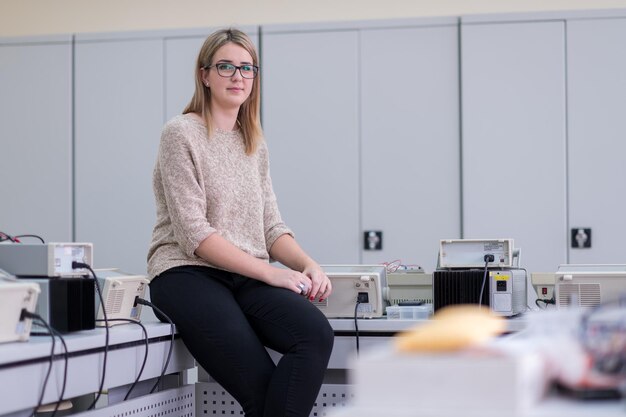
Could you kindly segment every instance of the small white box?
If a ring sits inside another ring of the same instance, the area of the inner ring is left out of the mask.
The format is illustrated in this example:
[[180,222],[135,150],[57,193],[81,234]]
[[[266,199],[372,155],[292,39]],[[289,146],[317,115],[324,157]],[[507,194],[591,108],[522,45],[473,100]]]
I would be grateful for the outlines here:
[[386,314],[388,320],[424,320],[429,318],[433,311],[433,307],[432,304],[423,304],[425,305],[413,306],[401,306],[395,305],[386,307]]
[[422,353],[398,353],[390,344],[382,348],[370,350],[353,363],[350,383],[353,384],[354,405],[364,409],[420,410],[419,415],[464,415],[467,410],[488,411],[494,416],[528,409],[537,403],[544,394],[546,387],[544,361],[537,353],[520,353],[513,355],[479,353],[475,352],[430,354]]

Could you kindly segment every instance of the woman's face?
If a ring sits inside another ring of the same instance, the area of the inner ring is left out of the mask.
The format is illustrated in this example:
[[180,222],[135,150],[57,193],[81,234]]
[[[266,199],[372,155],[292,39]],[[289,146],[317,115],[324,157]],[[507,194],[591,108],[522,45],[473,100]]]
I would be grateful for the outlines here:
[[[243,78],[241,72],[238,68],[231,76],[226,76],[220,75],[216,66],[223,63],[231,64],[238,67],[255,65],[248,51],[239,45],[232,43],[227,43],[217,50],[214,56],[209,69],[203,69],[202,78],[206,87],[207,82],[211,92],[211,105],[226,110],[238,109],[246,100],[249,96],[251,92],[254,80],[250,78]],[[223,75],[228,71],[221,70]]]

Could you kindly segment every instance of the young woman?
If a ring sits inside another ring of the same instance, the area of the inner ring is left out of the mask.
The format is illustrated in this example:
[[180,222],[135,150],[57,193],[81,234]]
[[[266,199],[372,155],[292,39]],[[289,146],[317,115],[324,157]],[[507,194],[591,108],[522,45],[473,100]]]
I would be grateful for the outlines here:
[[[248,417],[308,416],[318,393],[332,348],[334,334],[327,320],[309,300],[327,298],[331,292],[331,282],[320,267],[302,250],[281,218],[270,178],[268,153],[259,121],[259,73],[257,53],[250,39],[240,30],[228,29],[211,33],[200,50],[195,71],[195,94],[184,112],[167,123],[163,130],[153,181],[157,210],[157,219],[148,255],[151,301],[173,320],[183,341],[201,366],[238,400]],[[284,354],[276,366],[266,351],[266,346]],[[271,258],[291,269],[275,267],[269,263]]]

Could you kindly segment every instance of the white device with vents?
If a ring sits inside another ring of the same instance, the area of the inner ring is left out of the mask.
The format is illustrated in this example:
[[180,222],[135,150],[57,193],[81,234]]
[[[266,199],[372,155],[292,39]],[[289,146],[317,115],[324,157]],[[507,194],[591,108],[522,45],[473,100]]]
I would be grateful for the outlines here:
[[33,319],[20,317],[23,309],[33,313],[36,309],[38,296],[40,292],[40,288],[36,283],[15,281],[2,277],[0,280],[0,343],[16,341],[27,341],[29,338]]
[[[107,315],[107,319],[128,319],[139,320],[141,312],[141,305],[136,303],[137,298],[143,298],[149,282],[145,276],[139,275],[130,275],[117,269],[97,269],[94,271],[98,278]],[[104,320],[104,313],[98,297],[96,296],[97,320]],[[109,327],[127,323],[123,321],[109,321]],[[95,325],[105,327],[104,321],[97,321]]]
[[553,299],[558,309],[570,306],[593,307],[605,302],[617,300],[621,297],[626,295],[626,265],[608,264],[583,264],[579,265],[568,264],[560,265],[556,273],[531,273],[531,279],[539,300],[549,301]]
[[494,255],[494,260],[487,266],[492,267],[510,268],[514,266],[514,258],[517,258],[517,266],[519,266],[519,250],[514,251],[513,239],[445,239],[440,241],[439,260],[438,268],[480,268],[485,267],[485,255]]
[[392,305],[400,303],[409,303],[422,302],[426,304],[433,304],[433,278],[432,273],[427,273],[420,267],[410,267],[403,269],[399,269],[393,272],[387,272],[388,294],[388,300]]
[[[356,314],[358,318],[369,318],[380,317],[384,314],[387,296],[386,267],[381,265],[321,265],[324,271],[331,281],[333,290],[330,296],[321,302],[317,299],[312,302],[329,318],[353,318]],[[360,302],[357,308],[357,300],[359,296],[366,301]]]

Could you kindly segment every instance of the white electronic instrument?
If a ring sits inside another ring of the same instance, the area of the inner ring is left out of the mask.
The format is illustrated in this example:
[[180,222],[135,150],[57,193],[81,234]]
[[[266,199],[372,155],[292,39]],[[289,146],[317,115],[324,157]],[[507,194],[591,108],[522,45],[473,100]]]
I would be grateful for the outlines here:
[[34,314],[37,304],[37,300],[40,290],[37,284],[28,282],[12,281],[3,276],[0,280],[0,343],[15,341],[27,341],[29,338],[33,319],[22,317],[22,309]]
[[514,253],[513,239],[446,239],[440,241],[439,262],[439,268],[477,268],[485,266],[485,256],[489,255],[493,256],[493,261],[489,262],[489,267],[494,267],[509,268],[514,266],[514,258],[517,257],[517,265],[519,265],[519,251]]
[[75,269],[71,267],[74,261],[93,265],[93,245],[89,243],[70,243],[25,244],[21,243],[0,245],[0,267],[15,276],[32,278],[39,277],[80,277],[90,274],[88,270],[80,268]]
[[330,296],[321,302],[314,300],[314,304],[329,318],[355,318],[369,318],[380,317],[384,314],[386,303],[386,268],[382,265],[321,265],[324,271],[331,281],[333,290]]
[[388,301],[393,305],[404,303],[416,303],[433,304],[433,278],[432,273],[427,273],[420,267],[406,267],[408,268],[398,269],[392,272],[387,272],[388,296]]
[[[145,276],[139,275],[131,275],[123,272],[118,269],[98,269],[93,272],[95,272],[99,282],[106,311],[108,320],[115,319],[128,319],[139,320],[141,312],[141,305],[136,303],[136,298],[143,298],[149,282]],[[96,319],[98,320],[95,325],[105,327],[103,307],[100,303],[99,298],[96,297],[97,314]],[[109,327],[127,323],[123,321],[109,321]]]
[[543,301],[547,304],[555,303],[557,308],[562,308],[570,306],[593,307],[605,302],[614,301],[626,295],[626,265],[621,264],[584,264],[578,265],[567,264],[559,266],[556,273],[531,273],[531,280],[537,294],[537,299]]
[[514,249],[513,239],[451,239],[440,241],[439,267],[433,274],[433,294],[435,311],[449,305],[471,303],[488,305],[495,314],[503,316],[514,316],[525,311],[527,302],[527,274],[525,269],[519,267],[520,263],[520,249]]

